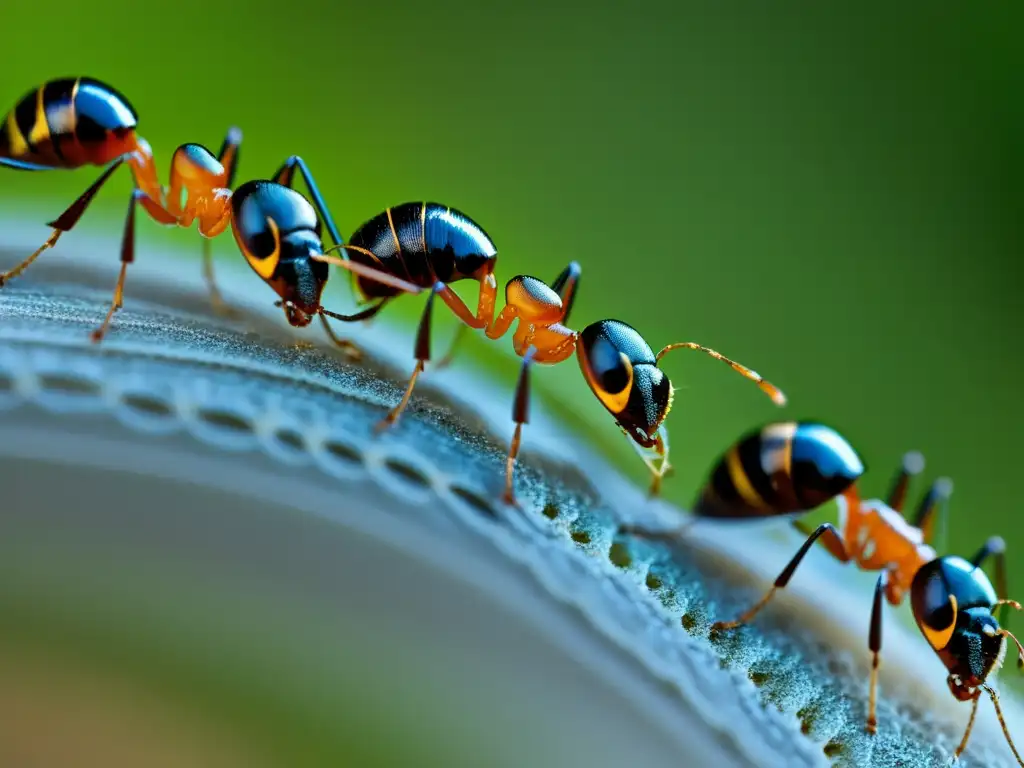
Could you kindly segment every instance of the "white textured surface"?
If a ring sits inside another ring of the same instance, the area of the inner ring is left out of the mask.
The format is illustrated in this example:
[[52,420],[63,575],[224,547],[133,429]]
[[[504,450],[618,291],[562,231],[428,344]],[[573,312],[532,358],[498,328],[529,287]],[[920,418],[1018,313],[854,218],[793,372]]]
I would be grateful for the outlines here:
[[[634,563],[623,570],[607,559],[618,519],[668,523],[679,512],[649,500],[536,408],[528,431],[532,455],[573,456],[573,469],[546,460],[522,473],[523,512],[494,505],[483,515],[457,493],[494,499],[501,484],[503,445],[511,432],[507,394],[462,368],[425,379],[423,390],[453,402],[445,383],[459,381],[458,392],[477,396],[469,405],[487,430],[464,427],[461,412],[422,401],[393,434],[374,439],[370,427],[401,390],[380,372],[407,371],[412,332],[380,324],[353,334],[383,368],[348,368],[319,353],[288,347],[271,294],[243,267],[217,264],[223,286],[246,286],[228,294],[233,304],[244,307],[264,341],[208,317],[197,265],[141,256],[130,272],[125,308],[101,350],[87,344],[86,331],[101,317],[104,296],[48,281],[106,285],[117,264],[75,256],[74,271],[58,250],[0,296],[0,409],[20,416],[4,420],[4,452],[43,457],[59,431],[98,417],[125,428],[122,440],[132,441],[139,470],[184,473],[193,481],[273,500],[275,483],[255,483],[243,473],[214,472],[184,456],[147,461],[148,442],[137,437],[185,436],[219,452],[267,457],[264,472],[313,472],[323,493],[303,494],[302,511],[360,530],[483,590],[610,686],[665,742],[676,743],[680,765],[810,766],[827,764],[822,745],[833,738],[846,744],[843,765],[942,764],[942,750],[916,741],[933,739],[931,723],[890,725],[875,741],[860,734],[860,701],[848,712],[838,691],[863,695],[866,679],[843,671],[846,657],[864,663],[870,583],[823,557],[813,556],[768,619],[766,632],[747,630],[742,641],[713,647],[705,640],[708,621],[731,612],[750,595],[725,589],[720,577],[744,579],[742,570],[772,578],[796,546],[791,532],[747,529],[726,538],[695,528],[693,542],[726,558],[716,566],[696,565],[692,554],[626,541]],[[889,615],[886,626],[883,687],[944,725],[938,743],[955,744],[968,712],[947,694],[941,667],[919,639]],[[968,765],[1003,765],[1001,739],[990,710],[983,705]],[[400,515],[359,515],[330,495],[332,489],[390,494],[404,510]],[[88,443],[60,439],[72,463],[104,462],[107,452],[88,450]],[[32,413],[59,415],[50,432],[14,440],[14,431],[32,423]],[[570,632],[550,615],[559,606],[573,606],[589,631]],[[813,711],[812,739],[800,734],[800,710]],[[479,564],[497,557],[504,567],[488,582]],[[509,582],[523,576],[542,588],[542,599]],[[5,226],[5,243],[28,247],[32,241]],[[410,483],[388,467],[397,461],[422,479]],[[1007,701],[1014,733],[1022,733],[1020,708]],[[100,252],[111,240],[85,245],[82,237],[74,252]],[[760,691],[749,681],[751,671],[773,677]],[[539,513],[549,501],[559,509],[554,523]],[[653,591],[643,585],[652,572],[667,586]],[[319,328],[309,328],[302,338],[320,343]],[[235,428],[223,426],[224,415],[239,421]],[[826,654],[814,646],[823,640],[833,650]],[[659,765],[654,747],[645,765]],[[295,506],[295,495],[275,501]],[[642,742],[631,747],[646,760]]]

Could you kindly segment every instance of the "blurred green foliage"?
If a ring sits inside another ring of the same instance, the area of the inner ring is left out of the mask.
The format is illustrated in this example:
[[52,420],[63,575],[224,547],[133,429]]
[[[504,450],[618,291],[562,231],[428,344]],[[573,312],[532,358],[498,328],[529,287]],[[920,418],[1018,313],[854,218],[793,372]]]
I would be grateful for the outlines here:
[[[666,486],[669,498],[687,504],[716,455],[752,426],[780,418],[820,418],[844,431],[868,463],[867,493],[882,493],[903,451],[917,447],[928,457],[928,475],[950,474],[957,482],[948,537],[953,550],[970,555],[994,532],[1010,544],[1011,597],[1024,595],[1024,534],[1018,521],[1017,442],[1022,434],[1020,304],[1024,111],[1020,5],[846,4],[589,3],[585,11],[570,4],[406,3],[198,3],[107,10],[56,0],[42,8],[23,3],[6,7],[1,98],[10,104],[47,77],[86,74],[108,81],[130,97],[164,173],[176,145],[194,140],[216,148],[231,123],[245,129],[240,179],[269,175],[292,152],[308,159],[345,233],[392,203],[429,198],[461,208],[482,224],[500,246],[499,279],[526,272],[551,280],[570,258],[585,266],[574,323],[614,317],[636,326],[656,349],[669,341],[698,340],[752,366],[787,391],[792,405],[779,412],[754,387],[709,360],[681,354],[665,362],[678,390],[670,421],[677,474]],[[587,423],[619,465],[643,482],[643,468],[570,362],[533,377],[548,406],[545,417]],[[89,170],[73,174],[0,174],[0,196],[57,212],[97,174]],[[117,228],[127,200],[127,177],[105,192],[87,222]],[[517,367],[507,344],[472,340],[464,354],[489,361],[511,384]],[[162,238],[199,251],[197,235],[139,226],[140,250]],[[391,311],[411,324],[421,303],[410,299]],[[229,236],[216,244],[219,259],[239,258]],[[332,303],[347,307],[348,292],[335,285]],[[272,295],[253,275],[252,290]],[[453,322],[437,334],[440,349]]]

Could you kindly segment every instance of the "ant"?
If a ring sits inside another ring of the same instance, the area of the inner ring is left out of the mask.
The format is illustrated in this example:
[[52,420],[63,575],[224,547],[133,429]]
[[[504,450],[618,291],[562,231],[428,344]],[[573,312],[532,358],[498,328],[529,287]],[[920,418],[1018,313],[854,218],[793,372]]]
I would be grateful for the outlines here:
[[[1019,602],[999,597],[981,567],[990,556],[995,559],[998,594],[1006,596],[1005,545],[1001,538],[992,536],[970,561],[956,556],[938,556],[931,545],[937,515],[943,512],[953,487],[948,477],[935,480],[909,522],[902,514],[911,478],[924,470],[924,458],[917,452],[906,453],[886,500],[861,500],[855,486],[865,467],[848,441],[832,428],[814,422],[787,422],[768,425],[739,439],[716,464],[694,507],[696,518],[737,519],[773,517],[809,511],[834,498],[839,506],[838,528],[826,522],[813,531],[762,598],[733,621],[714,623],[712,633],[730,630],[751,622],[779,590],[785,587],[818,537],[830,553],[842,562],[853,562],[864,571],[881,571],[875,588],[868,643],[872,657],[866,730],[873,735],[877,731],[876,694],[882,635],[882,599],[897,607],[909,593],[913,615],[922,634],[949,671],[948,687],[957,700],[973,702],[966,730],[954,756],[958,759],[968,744],[982,690],[991,697],[1008,744],[1020,764],[1024,764],[1011,738],[994,689],[985,680],[1002,664],[1008,638],[1018,647],[1018,666],[1024,669],[1024,649],[1009,630],[1001,627],[992,611],[999,607],[1004,626],[1007,608],[1021,609]],[[624,532],[662,538],[678,532],[656,533],[629,526]]]
[[[513,479],[524,424],[529,421],[529,365],[561,363],[576,352],[581,371],[590,388],[633,442],[652,475],[651,494],[656,494],[669,467],[667,432],[663,424],[673,399],[673,386],[657,363],[673,349],[696,349],[724,362],[745,377],[752,380],[779,405],[786,403],[783,393],[752,370],[704,346],[690,342],[671,344],[656,354],[636,330],[618,320],[601,320],[577,332],[567,326],[581,275],[579,263],[572,261],[550,286],[537,278],[525,275],[514,276],[505,286],[505,306],[495,315],[497,296],[496,267],[497,249],[483,228],[459,210],[436,203],[404,203],[378,214],[359,227],[346,244],[334,247],[346,253],[346,262],[360,264],[368,270],[378,270],[417,286],[413,291],[384,283],[376,273],[353,276],[363,303],[374,302],[357,319],[369,319],[400,294],[430,291],[417,331],[414,352],[416,363],[401,400],[378,425],[378,431],[395,424],[409,403],[416,382],[431,357],[431,315],[435,295],[441,299],[463,324],[460,329],[483,330],[488,339],[500,339],[519,321],[513,336],[513,348],[523,361],[515,393],[512,416],[516,427],[506,459],[504,501],[514,504]],[[475,313],[448,285],[464,279],[474,280],[480,285]],[[440,364],[451,359],[455,343]]]
[[[101,341],[122,301],[127,266],[134,261],[135,210],[138,204],[158,223],[189,228],[196,221],[204,246],[204,273],[215,310],[228,311],[214,280],[210,239],[224,232],[230,223],[238,246],[252,268],[280,294],[290,324],[308,326],[312,315],[319,315],[327,334],[338,347],[358,357],[354,344],[334,335],[325,316],[345,321],[361,319],[359,315],[339,315],[325,310],[319,302],[327,277],[327,262],[370,276],[398,289],[415,290],[404,281],[323,255],[319,214],[336,244],[341,238],[302,159],[292,156],[276,174],[282,183],[252,180],[231,193],[243,134],[231,127],[217,156],[199,144],[181,144],[172,156],[169,188],[160,186],[150,144],[136,133],[137,114],[124,96],[110,86],[88,77],[51,80],[26,95],[0,124],[0,165],[22,170],[74,169],[88,165],[107,166],[99,178],[50,224],[52,235],[33,253],[15,268],[0,274],[0,286],[23,273],[40,255],[76,225],[97,193],[118,168],[127,163],[135,181],[122,238],[120,271],[109,310],[102,324],[90,334],[94,342]],[[290,188],[296,167],[302,172],[316,207]]]

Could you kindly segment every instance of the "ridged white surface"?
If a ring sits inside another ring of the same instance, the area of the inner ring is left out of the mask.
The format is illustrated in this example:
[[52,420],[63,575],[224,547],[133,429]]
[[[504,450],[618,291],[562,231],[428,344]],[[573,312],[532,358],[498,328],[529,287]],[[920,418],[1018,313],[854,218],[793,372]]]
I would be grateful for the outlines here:
[[[618,692],[663,738],[677,745],[679,765],[828,766],[823,747],[829,740],[843,747],[837,758],[842,765],[942,765],[968,714],[945,691],[942,669],[920,639],[887,616],[882,691],[897,693],[882,704],[883,732],[874,740],[861,734],[869,584],[823,557],[812,556],[764,623],[714,647],[706,640],[709,621],[735,612],[753,593],[728,588],[727,581],[774,576],[796,546],[789,531],[745,530],[725,538],[697,528],[691,540],[704,554],[616,538],[616,520],[667,524],[680,513],[663,503],[653,503],[535,407],[528,434],[532,463],[522,472],[522,511],[491,502],[501,489],[504,444],[509,434],[509,393],[461,368],[426,378],[415,408],[391,434],[374,438],[372,425],[401,393],[393,370],[407,371],[413,331],[380,325],[352,334],[371,352],[372,366],[348,367],[329,354],[289,346],[268,290],[244,269],[218,266],[222,285],[233,303],[251,314],[243,329],[208,317],[197,264],[142,257],[130,272],[125,307],[103,347],[90,346],[85,335],[102,314],[106,293],[81,287],[105,285],[115,260],[80,255],[109,249],[109,240],[86,247],[79,239],[73,264],[58,251],[0,294],[0,411],[7,413],[3,452],[19,454],[11,432],[31,425],[33,414],[59,417],[48,428],[76,430],[102,419],[123,430],[143,465],[147,438],[186,437],[214,451],[266,457],[260,466],[312,473],[337,495],[303,497],[304,510],[378,538],[480,588],[499,604],[510,599],[513,574],[541,586],[545,599],[516,602],[515,613]],[[984,704],[966,765],[1010,766],[993,717]],[[343,498],[367,490],[391,496],[401,515],[352,515]],[[183,461],[192,482],[246,492],[246,483]],[[572,607],[592,631],[571,633],[550,626],[551,606]],[[481,556],[515,566],[488,584],[480,575]],[[1013,731],[1024,739],[1019,705],[1006,701]],[[30,246],[32,240],[5,226],[5,245]],[[623,569],[608,560],[614,542],[632,561]],[[544,456],[572,456],[571,471]],[[466,425],[466,407],[487,431]],[[309,328],[302,338],[320,343],[319,328]],[[69,460],[103,463],[99,454]]]

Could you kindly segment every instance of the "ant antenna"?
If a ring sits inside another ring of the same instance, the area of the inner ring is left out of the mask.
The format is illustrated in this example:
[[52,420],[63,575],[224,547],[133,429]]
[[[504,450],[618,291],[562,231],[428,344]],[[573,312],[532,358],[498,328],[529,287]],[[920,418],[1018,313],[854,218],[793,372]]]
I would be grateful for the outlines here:
[[312,260],[319,261],[334,265],[381,284],[412,294],[419,294],[424,289],[411,283],[391,275],[379,269],[352,261],[329,256],[327,254],[338,249],[349,248],[369,255],[377,259],[373,253],[365,249],[349,245],[336,245],[324,250],[322,254],[311,255]]
[[[1019,640],[1007,629],[1000,629],[999,634],[1012,640],[1016,645],[1018,652],[1017,665],[1019,670],[1024,670],[1024,646],[1022,646]],[[1016,608],[1020,608],[1019,603]]]
[[722,361],[729,365],[732,369],[746,378],[756,382],[761,390],[770,396],[776,405],[785,406],[787,399],[783,392],[774,385],[764,379],[756,372],[722,355],[713,349],[691,342],[681,342],[668,345],[657,354],[656,361],[660,361],[663,356],[674,349],[684,348],[703,352],[714,358]]
[[1024,767],[1024,760],[1018,752],[1011,737],[1003,714],[1000,706],[998,696],[994,689],[987,685],[982,685],[992,700],[999,721],[1008,744],[1017,761],[1020,766]]

